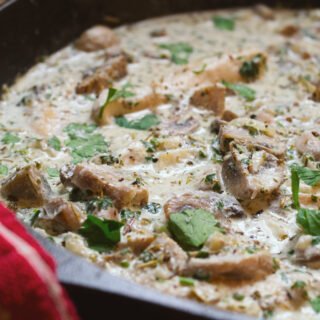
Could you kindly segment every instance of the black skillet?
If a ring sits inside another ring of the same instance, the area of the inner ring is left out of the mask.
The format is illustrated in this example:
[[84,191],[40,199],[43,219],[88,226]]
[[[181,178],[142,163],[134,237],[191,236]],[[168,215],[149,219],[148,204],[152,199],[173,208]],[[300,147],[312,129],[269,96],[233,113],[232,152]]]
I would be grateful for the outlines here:
[[[54,52],[67,44],[78,36],[84,30],[95,23],[103,23],[113,26],[128,23],[155,16],[190,11],[211,9],[225,7],[251,5],[257,1],[207,0],[7,0],[0,8],[0,84],[10,84],[16,76],[22,73],[35,63],[41,56]],[[129,318],[143,320],[189,320],[193,319],[238,320],[250,319],[243,316],[219,310],[195,302],[180,299],[157,292],[111,275],[80,258],[75,256],[36,234],[37,239],[53,254],[57,261],[59,278],[71,296],[75,303],[82,319],[125,319]],[[282,1],[283,5],[287,7],[303,7],[320,5],[319,0],[302,2],[298,1]],[[279,5],[279,1],[266,1],[270,5]]]

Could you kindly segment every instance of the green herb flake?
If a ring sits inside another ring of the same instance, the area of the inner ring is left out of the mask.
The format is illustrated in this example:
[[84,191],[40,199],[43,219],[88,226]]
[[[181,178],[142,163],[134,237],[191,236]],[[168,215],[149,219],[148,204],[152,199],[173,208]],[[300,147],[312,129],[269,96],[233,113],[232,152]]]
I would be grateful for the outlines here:
[[129,268],[130,267],[130,263],[127,261],[121,261],[120,264],[121,267],[124,268]]
[[32,215],[30,219],[30,225],[33,226],[34,226],[35,223],[39,216],[41,212],[40,209],[34,209]]
[[221,30],[233,31],[235,28],[235,21],[234,19],[220,16],[216,16],[212,17],[212,19],[213,22],[215,27]]
[[320,236],[320,210],[315,210],[303,208],[299,208],[298,213],[296,219],[297,222],[306,234],[309,234],[315,236]]
[[147,204],[142,208],[145,210],[149,213],[152,214],[157,214],[161,212],[161,205],[158,203],[152,202]]
[[291,184],[292,196],[294,208],[298,209],[300,207],[299,198],[299,189],[300,181],[299,176],[297,170],[295,166],[294,166],[292,167],[291,168]]
[[110,250],[120,241],[121,235],[120,230],[123,224],[117,221],[113,220],[101,219],[92,215],[88,215],[79,232],[87,241],[90,248],[99,252],[105,252]]
[[196,258],[199,258],[204,259],[209,257],[209,252],[205,251],[200,251],[196,254]]
[[295,281],[292,285],[291,288],[296,289],[302,289],[306,287],[306,283],[303,281],[297,280],[299,281]]
[[48,167],[47,169],[47,173],[50,178],[52,178],[59,177],[60,173],[59,175],[59,170],[55,168],[52,168]]
[[50,138],[47,143],[48,143],[48,147],[49,146],[55,150],[58,151],[62,150],[61,149],[61,143],[59,139],[55,136],[54,136]]
[[179,42],[177,43],[165,44],[161,44],[160,43],[159,48],[168,50],[170,52],[171,56],[171,61],[176,64],[180,65],[187,64],[190,56],[193,51],[193,47],[189,44],[184,42]]
[[111,199],[107,197],[103,198],[98,198],[89,200],[86,204],[86,210],[87,214],[93,214],[98,212],[101,210],[105,210],[109,208],[109,207],[113,207],[113,203]]
[[244,61],[239,71],[240,75],[246,80],[248,81],[252,81],[256,79],[259,75],[261,69],[265,63],[264,57],[260,54],[255,55],[252,59],[248,61]]
[[232,297],[233,297],[234,300],[239,301],[243,301],[245,297],[244,295],[238,293],[234,293]]
[[127,128],[131,129],[142,130],[147,130],[154,126],[158,125],[160,122],[156,114],[148,114],[142,117],[142,118],[130,121],[126,119],[126,118],[122,116],[118,117],[115,118],[115,121],[118,126]]
[[207,66],[207,64],[203,64],[200,69],[196,70],[193,70],[192,72],[197,75],[198,75],[204,72]]
[[256,94],[255,90],[252,89],[245,85],[232,83],[231,82],[223,81],[222,80],[222,84],[227,88],[235,92],[239,95],[244,98],[248,101],[252,101],[256,98]]
[[320,313],[320,296],[317,296],[317,297],[311,300],[310,299],[310,303],[313,309],[316,313]]
[[14,144],[20,141],[20,138],[16,135],[9,132],[6,132],[2,138],[2,142],[5,144]]
[[169,218],[168,227],[170,231],[179,244],[183,247],[187,249],[195,249],[201,247],[212,233],[219,229],[218,224],[212,213],[202,209],[187,209],[183,211],[176,213],[172,213]]
[[195,282],[194,279],[186,277],[179,277],[179,283],[184,286],[194,286]]
[[0,175],[3,176],[8,174],[9,170],[7,166],[5,165],[0,164]]

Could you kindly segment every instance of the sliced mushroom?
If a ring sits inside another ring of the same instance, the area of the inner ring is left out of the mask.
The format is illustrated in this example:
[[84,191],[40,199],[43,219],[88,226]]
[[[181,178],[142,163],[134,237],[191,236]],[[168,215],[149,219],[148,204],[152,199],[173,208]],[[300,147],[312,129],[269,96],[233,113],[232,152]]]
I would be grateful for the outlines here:
[[314,130],[310,131],[306,131],[301,134],[296,140],[295,145],[298,151],[299,152],[303,155],[311,155],[314,159],[316,161],[320,161],[320,134],[317,130]]
[[57,235],[69,231],[77,231],[81,226],[81,216],[82,214],[79,208],[74,204],[61,198],[55,198],[47,201],[44,207],[44,214],[38,217],[36,221],[34,226],[39,227],[45,229],[47,233],[53,235]]
[[194,208],[197,209],[203,209],[213,213],[219,217],[238,217],[243,215],[244,211],[239,203],[235,198],[231,196],[210,191],[195,191],[191,193],[187,193],[171,198],[164,206],[164,211],[167,217],[172,213],[180,212],[186,209]]
[[225,125],[221,126],[219,133],[220,147],[222,152],[228,152],[230,149],[230,143],[234,142],[241,145],[251,145],[259,149],[264,150],[278,157],[283,157],[285,153],[285,145],[280,141],[275,132],[271,127],[264,123],[253,119],[247,118],[240,118],[231,121]]
[[64,167],[61,171],[60,177],[63,184],[67,186],[72,186],[84,191],[88,191],[99,196],[106,195],[115,201],[116,207],[120,208],[126,206],[140,206],[146,204],[148,201],[148,190],[140,185],[135,183],[135,178],[131,175],[127,175],[118,171],[106,165],[99,165],[91,164],[83,165],[79,164],[74,167]]
[[39,207],[43,206],[47,198],[51,192],[50,186],[40,171],[36,164],[32,164],[24,167],[20,169],[16,172],[10,176],[2,183],[1,192],[3,196],[7,199],[16,203],[19,207],[26,208],[30,208]]
[[90,52],[91,51],[95,51],[108,48],[119,44],[119,39],[111,29],[105,26],[97,25],[85,31],[79,38],[75,43],[75,47],[79,50]]

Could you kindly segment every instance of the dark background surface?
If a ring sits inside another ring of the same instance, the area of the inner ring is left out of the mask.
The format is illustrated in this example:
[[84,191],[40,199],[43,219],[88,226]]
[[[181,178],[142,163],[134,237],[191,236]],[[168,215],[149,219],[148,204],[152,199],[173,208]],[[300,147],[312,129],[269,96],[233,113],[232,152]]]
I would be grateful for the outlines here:
[[[219,7],[242,6],[257,3],[257,1],[177,0],[48,0],[9,0],[0,7],[0,85],[12,82],[16,76],[22,73],[35,63],[42,56],[55,51],[64,46],[78,36],[84,30],[95,23],[103,23],[113,26],[146,18],[166,14],[198,10],[214,9]],[[54,256],[58,263],[58,272],[59,278],[66,288],[74,301],[82,318],[91,320],[105,318],[125,319],[130,318],[142,320],[190,320],[194,319],[240,320],[249,318],[221,311],[190,301],[186,301],[173,297],[167,296],[116,277],[77,257],[35,234],[40,241]],[[306,7],[320,5],[320,0],[313,1],[283,1],[282,6],[291,7],[301,6]],[[281,5],[279,1],[267,1],[268,5]]]

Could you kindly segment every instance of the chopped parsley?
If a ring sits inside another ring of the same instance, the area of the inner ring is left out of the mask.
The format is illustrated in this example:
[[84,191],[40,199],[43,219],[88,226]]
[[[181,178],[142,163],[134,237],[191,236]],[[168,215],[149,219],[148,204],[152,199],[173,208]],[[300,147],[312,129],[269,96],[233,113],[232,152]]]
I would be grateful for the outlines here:
[[227,88],[233,91],[239,95],[240,96],[244,98],[248,101],[252,101],[255,99],[256,95],[256,94],[255,90],[252,89],[245,85],[232,83],[231,82],[223,81],[222,80],[222,84]]
[[213,22],[215,27],[221,30],[225,30],[232,31],[235,29],[235,21],[234,19],[220,16],[213,16],[212,19]]
[[105,210],[110,207],[113,207],[113,203],[111,199],[107,197],[103,198],[98,198],[89,200],[86,204],[86,212],[89,214],[93,214],[101,210]]
[[147,130],[154,126],[158,125],[160,122],[156,114],[148,114],[142,117],[142,118],[130,121],[126,119],[126,118],[122,116],[118,117],[115,118],[115,121],[118,126],[127,128],[131,129],[142,130]]
[[194,283],[194,279],[186,277],[179,277],[179,283],[184,286],[194,286],[195,282]]
[[243,301],[245,297],[245,296],[236,292],[237,293],[234,293],[232,297],[233,297],[234,300],[239,301]]
[[244,61],[239,71],[240,75],[247,81],[252,81],[256,79],[259,75],[261,67],[262,67],[265,62],[265,61],[264,57],[260,54],[255,55],[252,59],[248,61]]
[[60,177],[59,176],[59,170],[55,168],[52,168],[48,167],[47,169],[47,173],[50,178]]
[[313,309],[316,313],[320,313],[320,296],[317,296],[317,297],[311,300],[310,299],[310,303]]
[[1,176],[6,175],[7,175],[9,170],[7,166],[6,165],[2,165],[1,163],[0,168],[0,174]]
[[179,43],[163,44],[158,45],[161,49],[165,49],[169,51],[171,55],[171,61],[176,64],[180,65],[187,64],[190,56],[193,51],[193,47],[189,44],[184,42],[177,42]]
[[145,209],[148,213],[153,214],[157,214],[161,212],[161,205],[158,203],[152,202],[147,204],[142,208]]
[[54,136],[50,138],[47,143],[48,143],[48,147],[49,146],[55,150],[58,151],[62,150],[61,149],[61,143],[59,139],[55,136]]
[[99,252],[105,252],[110,250],[119,242],[121,237],[120,230],[123,225],[122,223],[114,220],[101,219],[92,215],[88,215],[79,232],[87,241],[90,248]]
[[5,144],[14,144],[20,141],[20,138],[16,135],[9,132],[6,132],[2,138],[2,142]]

